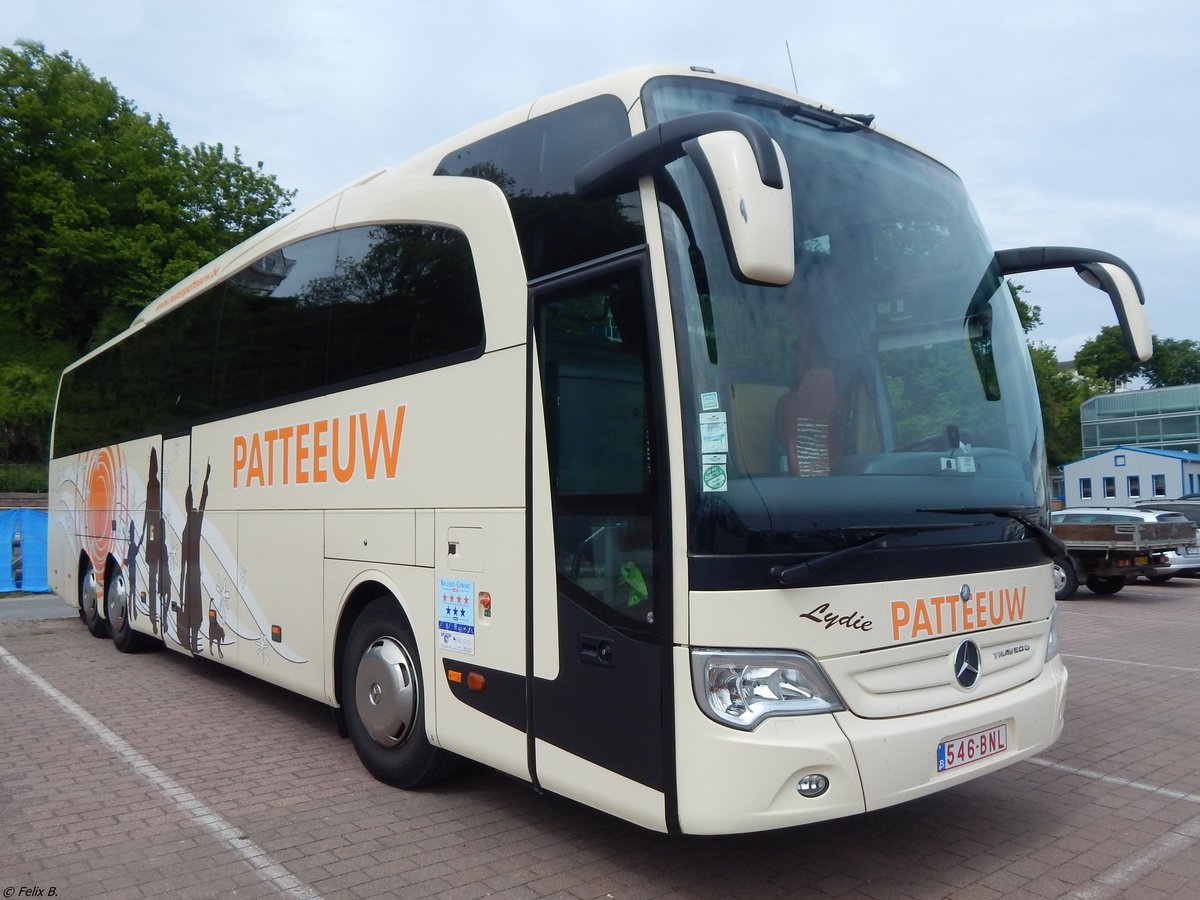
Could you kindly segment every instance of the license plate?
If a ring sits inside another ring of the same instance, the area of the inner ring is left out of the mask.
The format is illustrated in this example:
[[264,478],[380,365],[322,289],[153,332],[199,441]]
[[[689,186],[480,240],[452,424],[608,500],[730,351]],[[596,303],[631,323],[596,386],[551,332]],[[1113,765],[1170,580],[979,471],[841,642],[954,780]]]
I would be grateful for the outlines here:
[[943,772],[987,758],[1007,750],[1007,724],[1001,724],[988,729],[940,743],[937,748],[937,771]]
[[1148,565],[1149,563],[1149,556],[1136,556],[1134,559],[1134,564],[1139,566]]
[[1194,547],[1185,547],[1184,550],[1184,555],[1191,556],[1200,555],[1200,548]]

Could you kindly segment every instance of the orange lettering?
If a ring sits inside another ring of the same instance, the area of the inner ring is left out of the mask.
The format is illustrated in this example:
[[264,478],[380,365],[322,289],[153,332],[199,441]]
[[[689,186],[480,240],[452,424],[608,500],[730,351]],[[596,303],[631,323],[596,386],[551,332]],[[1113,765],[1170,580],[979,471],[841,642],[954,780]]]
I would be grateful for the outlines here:
[[239,435],[234,437],[233,442],[233,486],[236,490],[238,486],[238,472],[245,467],[247,455],[247,443],[244,436]]
[[250,486],[252,480],[257,479],[259,486],[265,486],[260,442],[257,434],[252,437],[249,456],[249,464],[246,477],[246,487]]
[[289,484],[289,452],[290,442],[294,432],[294,426],[286,426],[278,429],[278,434],[283,443],[282,474],[283,472],[282,484]]
[[266,484],[274,485],[273,463],[274,457],[274,444],[278,437],[278,430],[274,429],[269,429],[263,433],[263,438],[268,443],[267,458],[267,463]]
[[892,615],[892,624],[893,640],[899,640],[901,628],[909,623],[911,614],[908,605],[901,601],[897,601],[892,603],[891,611]]
[[388,438],[385,410],[381,409],[377,411],[373,439],[368,442],[367,429],[367,413],[359,413],[359,422],[362,438],[366,476],[368,480],[374,480],[378,459],[382,451],[386,477],[394,479],[396,470],[405,410],[405,406],[398,406],[390,444]]
[[927,603],[922,599],[918,599],[915,608],[915,614],[913,618],[912,637],[915,638],[920,633],[924,633],[932,637],[934,633],[931,623]]
[[313,425],[313,483],[323,483],[327,481],[328,474],[324,467],[323,460],[328,454],[328,447],[323,437],[329,426],[329,419],[317,420]]
[[[349,426],[347,438],[349,447],[348,462],[344,467],[340,464],[338,451],[340,443],[339,432],[340,419],[334,418],[332,424],[332,437],[333,449],[332,458],[334,477],[340,483],[347,483],[354,473],[356,462],[356,432],[352,424]],[[353,422],[353,418],[348,421]]]
[[1012,592],[1002,591],[1002,600],[1007,599],[1007,608],[1009,620],[1014,622],[1023,619],[1024,615],[1024,608],[1026,596],[1026,588],[1023,586],[1019,588],[1014,588]]
[[310,455],[310,451],[305,442],[305,438],[309,435],[311,428],[310,423],[302,423],[296,426],[296,461],[295,472],[297,484],[309,483],[310,477],[309,472],[304,465]]
[[234,435],[232,448],[234,488],[256,486],[276,486],[275,466],[278,444],[280,484],[328,483],[331,471],[336,482],[347,483],[360,473],[368,481],[377,477],[396,478],[406,407],[399,404],[391,420],[386,409],[376,409],[373,414],[364,412],[267,429],[250,435]]

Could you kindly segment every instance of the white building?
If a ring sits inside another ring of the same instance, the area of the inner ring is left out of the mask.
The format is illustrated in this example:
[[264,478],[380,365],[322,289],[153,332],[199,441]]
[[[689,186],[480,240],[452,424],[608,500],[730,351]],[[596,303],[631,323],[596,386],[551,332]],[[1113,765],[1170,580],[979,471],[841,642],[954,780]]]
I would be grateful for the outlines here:
[[1200,454],[1188,452],[1118,445],[1114,448],[1063,466],[1065,505],[1070,506],[1133,506],[1136,502],[1158,498],[1175,499],[1187,494],[1200,493]]

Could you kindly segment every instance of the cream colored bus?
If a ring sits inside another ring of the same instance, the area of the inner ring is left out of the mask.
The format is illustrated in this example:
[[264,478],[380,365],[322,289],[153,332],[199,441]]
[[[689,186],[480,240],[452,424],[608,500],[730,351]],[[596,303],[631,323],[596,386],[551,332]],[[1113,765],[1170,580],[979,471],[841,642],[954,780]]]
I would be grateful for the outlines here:
[[1061,733],[1067,675],[1058,655],[1041,417],[1029,358],[1005,274],[1067,266],[1110,295],[1136,355],[1149,355],[1138,282],[1119,260],[1099,252],[1050,247],[994,252],[953,172],[856,116],[703,70],[653,68],[632,71],[539,100],[398,166],[373,173],[239,245],[148,304],[126,332],[64,371],[54,423],[49,567],[53,588],[123,652],[148,643],[215,660],[329,705],[368,770],[384,782],[411,789],[448,776],[468,758],[657,831],[723,833],[783,827],[872,810],[959,784],[1045,750]]

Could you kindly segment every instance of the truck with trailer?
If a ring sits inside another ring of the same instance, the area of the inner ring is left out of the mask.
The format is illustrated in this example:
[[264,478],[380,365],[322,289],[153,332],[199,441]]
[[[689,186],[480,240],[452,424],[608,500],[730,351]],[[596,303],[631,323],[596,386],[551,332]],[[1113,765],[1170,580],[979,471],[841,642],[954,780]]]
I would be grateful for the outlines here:
[[1122,590],[1126,583],[1141,574],[1153,580],[1154,572],[1168,565],[1167,553],[1196,545],[1197,533],[1194,524],[1179,512],[1124,508],[1069,508],[1052,512],[1051,531],[1065,545],[1066,553],[1054,560],[1053,571],[1056,600],[1067,600],[1074,596],[1081,582],[1095,594],[1112,595]]

